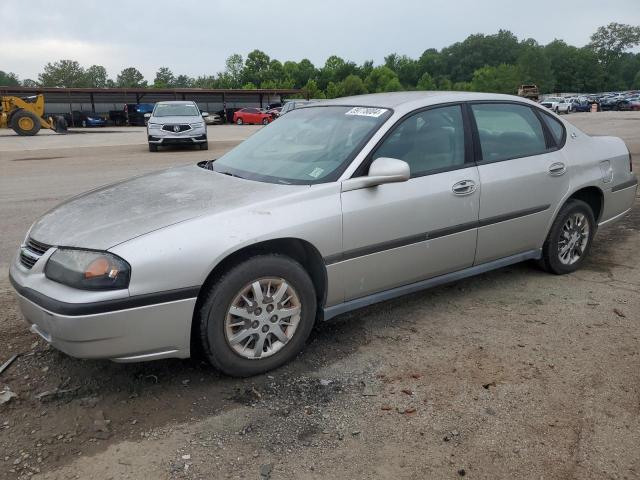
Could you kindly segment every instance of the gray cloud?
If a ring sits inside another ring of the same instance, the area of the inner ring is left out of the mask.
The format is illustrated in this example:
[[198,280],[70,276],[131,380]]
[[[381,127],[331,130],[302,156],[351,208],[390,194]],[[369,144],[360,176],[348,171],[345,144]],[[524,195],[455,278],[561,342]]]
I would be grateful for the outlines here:
[[521,38],[531,37],[544,44],[558,37],[576,46],[585,45],[597,27],[612,22],[640,24],[640,0],[611,0],[605,3],[600,0],[537,0],[529,11],[522,10],[524,3],[511,0],[455,0],[451,1],[387,0],[321,0],[316,2],[295,0],[213,0],[97,1],[3,0],[0,6],[0,18],[19,20],[4,23],[0,53],[0,70],[13,71],[23,78],[36,78],[45,63],[64,58],[76,59],[84,65],[103,64],[113,78],[125,67],[136,65],[150,81],[160,66],[167,66],[177,73],[185,73],[193,76],[215,73],[223,68],[226,57],[235,52],[244,55],[256,47],[281,60],[308,58],[319,67],[332,53],[357,62],[371,59],[380,64],[385,55],[393,52],[418,57],[426,48],[441,48],[475,33],[494,33],[501,28],[510,30]]

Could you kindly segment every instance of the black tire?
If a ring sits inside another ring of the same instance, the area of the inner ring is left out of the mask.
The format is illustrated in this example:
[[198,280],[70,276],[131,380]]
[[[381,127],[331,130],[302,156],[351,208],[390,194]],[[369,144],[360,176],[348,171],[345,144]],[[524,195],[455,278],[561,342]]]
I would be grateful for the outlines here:
[[208,141],[205,141],[199,145],[200,150],[208,150]]
[[149,151],[152,152],[157,152],[158,150],[158,145],[149,143]]
[[[31,136],[36,135],[39,131],[41,127],[40,120],[37,115],[31,112],[21,109],[20,109],[11,116],[11,127],[18,135],[23,136]],[[23,119],[30,119],[32,122],[32,127],[27,129],[22,127],[19,122]]]
[[262,123],[263,125],[267,125],[269,124],[269,120],[267,118],[263,118]]
[[86,120],[82,120],[81,125],[84,128],[88,127],[87,126],[87,124]]
[[[542,257],[539,263],[542,268],[548,272],[558,275],[570,273],[579,269],[582,265],[589,253],[597,227],[593,212],[588,204],[578,199],[569,199],[561,209],[553,223],[543,246],[542,251]],[[584,215],[588,224],[589,230],[587,244],[579,258],[575,263],[569,264],[565,264],[560,261],[559,254],[559,245],[563,228],[569,217],[579,212]]]
[[[289,361],[301,351],[313,328],[316,315],[316,296],[313,283],[305,269],[296,261],[286,256],[275,254],[267,254],[254,256],[236,265],[224,274],[203,293],[204,297],[197,313],[198,329],[203,353],[212,365],[225,374],[236,377],[245,377],[260,374],[278,367]],[[272,355],[261,359],[247,359],[235,352],[226,340],[225,327],[225,317],[233,299],[243,287],[254,280],[271,276],[277,276],[286,280],[297,292],[302,306],[299,324],[292,338],[278,351]]]
[[58,133],[67,133],[68,129],[68,125],[66,119],[62,116],[58,116],[54,118],[55,126],[55,131]]
[[557,106],[554,110],[554,111],[558,116],[559,114],[559,110]]
[[238,118],[236,122],[237,125],[243,125],[244,123],[242,118]]

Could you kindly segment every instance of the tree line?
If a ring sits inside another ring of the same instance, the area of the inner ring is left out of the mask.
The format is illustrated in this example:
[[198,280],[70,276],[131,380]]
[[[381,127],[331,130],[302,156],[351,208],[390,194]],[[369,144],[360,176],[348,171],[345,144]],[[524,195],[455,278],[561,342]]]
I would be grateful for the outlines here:
[[372,60],[359,64],[334,55],[328,58],[322,67],[317,67],[308,59],[282,62],[257,49],[249,53],[246,58],[237,53],[228,57],[223,72],[193,78],[185,74],[176,75],[167,67],[160,67],[151,85],[136,67],[125,68],[113,79],[109,78],[106,69],[98,64],[84,68],[75,60],[61,60],[47,64],[36,80],[30,79],[20,80],[17,75],[0,71],[0,85],[19,86],[118,88],[235,88],[252,89],[299,88],[309,98],[330,98],[367,93],[407,90],[449,90],[515,93],[520,84],[536,84],[542,93],[555,92],[593,92],[640,89],[640,54],[629,51],[640,43],[640,26],[612,23],[597,29],[588,45],[579,48],[557,39],[544,46],[531,38],[520,40],[510,31],[502,30],[493,35],[475,34],[440,50],[429,47],[416,59],[394,53],[385,56],[383,64],[375,66]]

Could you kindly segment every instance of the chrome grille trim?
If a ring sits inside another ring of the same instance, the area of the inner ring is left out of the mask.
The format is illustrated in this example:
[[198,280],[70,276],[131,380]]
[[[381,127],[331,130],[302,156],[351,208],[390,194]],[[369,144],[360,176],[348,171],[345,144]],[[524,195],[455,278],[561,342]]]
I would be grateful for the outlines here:
[[35,263],[39,260],[41,256],[45,254],[51,247],[51,246],[45,244],[34,240],[31,238],[27,238],[26,242],[21,248],[19,258],[21,265],[28,269],[31,269]]
[[[186,124],[167,124],[163,125],[162,130],[167,131],[173,133],[182,133],[184,132],[192,129],[190,125]],[[174,127],[178,127],[178,132],[174,131]]]

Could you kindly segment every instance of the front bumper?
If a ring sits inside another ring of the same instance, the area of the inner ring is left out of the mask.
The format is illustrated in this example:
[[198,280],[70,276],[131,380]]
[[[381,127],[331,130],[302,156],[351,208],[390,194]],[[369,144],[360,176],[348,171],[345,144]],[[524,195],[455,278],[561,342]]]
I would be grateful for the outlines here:
[[188,130],[181,132],[168,131],[161,128],[147,128],[148,143],[159,145],[198,144],[207,142],[207,134],[206,125],[202,127],[194,127]]
[[[77,358],[107,359],[120,362],[131,362],[169,358],[186,358],[190,356],[190,331],[197,293],[194,288],[179,292],[163,292],[168,295],[139,296],[81,303],[66,301],[46,296],[32,287],[46,282],[55,283],[45,278],[43,273],[28,271],[15,262],[10,269],[10,280],[17,293],[19,306],[31,330],[60,351]],[[91,298],[95,300],[95,292],[90,292]]]

